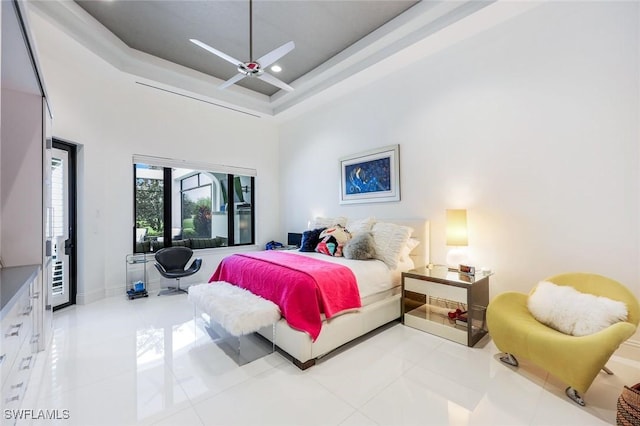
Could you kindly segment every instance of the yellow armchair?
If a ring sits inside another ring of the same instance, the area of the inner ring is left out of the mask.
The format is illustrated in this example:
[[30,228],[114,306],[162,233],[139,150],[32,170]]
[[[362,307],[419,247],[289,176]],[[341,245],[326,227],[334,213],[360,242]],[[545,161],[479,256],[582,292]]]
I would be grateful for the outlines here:
[[640,305],[634,295],[624,286],[616,281],[600,275],[584,273],[567,273],[545,279],[557,285],[570,286],[581,292],[624,302],[627,306],[628,313],[627,322],[618,322],[599,332],[585,336],[574,336],[561,333],[537,321],[530,313],[527,306],[528,294],[509,292],[498,295],[489,304],[487,310],[487,327],[492,338],[499,350],[505,353],[499,360],[510,365],[518,367],[516,356],[526,358],[568,384],[566,395],[581,406],[585,404],[579,393],[586,392],[601,369],[610,374],[614,374],[604,366],[619,345],[634,334],[640,319]]

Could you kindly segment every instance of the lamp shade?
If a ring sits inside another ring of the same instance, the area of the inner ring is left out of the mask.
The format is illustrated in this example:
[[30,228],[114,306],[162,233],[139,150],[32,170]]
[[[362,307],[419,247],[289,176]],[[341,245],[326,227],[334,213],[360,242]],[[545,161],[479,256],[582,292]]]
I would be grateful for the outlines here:
[[450,246],[468,246],[467,223],[467,213],[465,209],[446,209],[446,243]]

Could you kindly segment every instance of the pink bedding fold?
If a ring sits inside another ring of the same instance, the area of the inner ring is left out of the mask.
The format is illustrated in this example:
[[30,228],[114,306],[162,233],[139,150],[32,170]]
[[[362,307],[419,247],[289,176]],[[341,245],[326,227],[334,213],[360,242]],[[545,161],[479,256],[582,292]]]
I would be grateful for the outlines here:
[[362,307],[355,276],[352,271],[344,266],[307,257],[280,251],[266,251],[252,253],[237,254],[224,258],[208,282],[225,281],[246,289],[277,304],[290,326],[308,333],[315,342],[320,333],[322,324],[321,312],[329,319],[344,311]]

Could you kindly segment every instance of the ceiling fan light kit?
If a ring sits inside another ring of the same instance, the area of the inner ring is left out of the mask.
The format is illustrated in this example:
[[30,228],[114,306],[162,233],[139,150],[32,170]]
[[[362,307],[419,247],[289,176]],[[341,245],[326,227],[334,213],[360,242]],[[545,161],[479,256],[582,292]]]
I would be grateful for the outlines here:
[[238,73],[220,85],[218,89],[224,89],[236,83],[246,77],[255,77],[286,91],[293,91],[292,87],[263,70],[268,67],[284,56],[295,48],[295,43],[290,41],[266,54],[256,60],[253,59],[253,46],[252,9],[252,0],[249,0],[249,48],[250,50],[249,55],[250,59],[246,62],[238,60],[196,39],[190,39],[191,42],[236,66]]

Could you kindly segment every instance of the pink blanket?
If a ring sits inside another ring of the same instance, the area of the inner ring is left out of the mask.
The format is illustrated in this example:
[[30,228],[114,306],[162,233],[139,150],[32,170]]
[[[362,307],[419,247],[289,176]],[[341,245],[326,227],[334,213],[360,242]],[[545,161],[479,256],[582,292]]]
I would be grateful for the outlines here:
[[208,282],[225,281],[246,289],[277,304],[289,325],[296,329],[307,332],[315,342],[320,333],[322,322],[321,313],[330,318],[343,311],[362,307],[355,277],[351,270],[344,266],[307,257],[280,251],[266,251],[253,253],[237,254],[224,258]]

